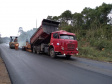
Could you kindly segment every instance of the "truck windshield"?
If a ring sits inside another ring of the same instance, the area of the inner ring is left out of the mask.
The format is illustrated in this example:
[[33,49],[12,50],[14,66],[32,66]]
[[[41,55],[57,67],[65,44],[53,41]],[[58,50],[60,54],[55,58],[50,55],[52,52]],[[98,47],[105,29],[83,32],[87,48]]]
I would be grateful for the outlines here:
[[76,40],[76,37],[72,35],[70,35],[60,34],[60,39],[67,39]]

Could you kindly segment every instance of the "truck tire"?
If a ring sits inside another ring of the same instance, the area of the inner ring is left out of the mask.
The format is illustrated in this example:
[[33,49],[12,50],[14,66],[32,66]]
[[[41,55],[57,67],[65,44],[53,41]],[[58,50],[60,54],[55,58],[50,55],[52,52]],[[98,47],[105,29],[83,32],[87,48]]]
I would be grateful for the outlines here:
[[36,53],[39,54],[40,54],[40,51],[37,50]]
[[22,47],[22,50],[25,51],[26,51],[25,47]]
[[69,59],[71,58],[71,55],[66,55],[66,58]]
[[51,48],[50,51],[50,57],[52,58],[56,58],[56,55],[54,51],[54,48]]
[[34,46],[33,48],[33,53],[36,53]]

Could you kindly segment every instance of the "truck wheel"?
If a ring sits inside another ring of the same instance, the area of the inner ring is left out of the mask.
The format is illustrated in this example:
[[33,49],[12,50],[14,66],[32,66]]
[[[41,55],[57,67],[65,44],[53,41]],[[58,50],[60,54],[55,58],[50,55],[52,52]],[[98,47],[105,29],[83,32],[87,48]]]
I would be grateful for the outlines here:
[[47,54],[50,56],[50,52],[49,50]]
[[40,51],[37,50],[36,53],[39,54],[40,54]]
[[12,49],[12,45],[10,45],[10,49]]
[[56,58],[56,55],[54,51],[54,48],[51,48],[50,51],[50,57],[52,58]]
[[25,51],[26,51],[25,47],[22,47],[22,50]]
[[66,58],[69,59],[71,58],[71,55],[66,55]]
[[33,53],[36,53],[34,46],[33,48]]

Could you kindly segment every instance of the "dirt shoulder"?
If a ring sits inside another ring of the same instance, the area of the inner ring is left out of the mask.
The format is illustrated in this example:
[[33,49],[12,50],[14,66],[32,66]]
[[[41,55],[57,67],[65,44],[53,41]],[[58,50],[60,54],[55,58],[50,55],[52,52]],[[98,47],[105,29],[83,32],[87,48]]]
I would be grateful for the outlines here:
[[11,84],[11,83],[7,70],[3,61],[0,56],[0,84]]

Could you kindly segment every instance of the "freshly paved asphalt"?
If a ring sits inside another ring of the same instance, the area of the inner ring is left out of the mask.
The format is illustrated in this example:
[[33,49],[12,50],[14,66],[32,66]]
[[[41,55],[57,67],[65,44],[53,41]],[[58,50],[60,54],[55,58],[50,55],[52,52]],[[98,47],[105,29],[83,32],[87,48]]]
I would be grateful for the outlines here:
[[[1,46],[0,44],[0,55],[3,59],[5,63],[11,79],[12,84],[112,84],[112,76],[107,75],[109,74],[104,74],[97,72],[93,70],[92,72],[92,70],[77,66],[75,63],[75,65],[70,62],[70,63],[63,57],[64,58],[51,59],[49,56],[45,55],[39,55],[28,52],[27,52],[20,50],[9,49],[7,45],[2,44]],[[73,57],[71,60],[71,61],[75,61]]]

